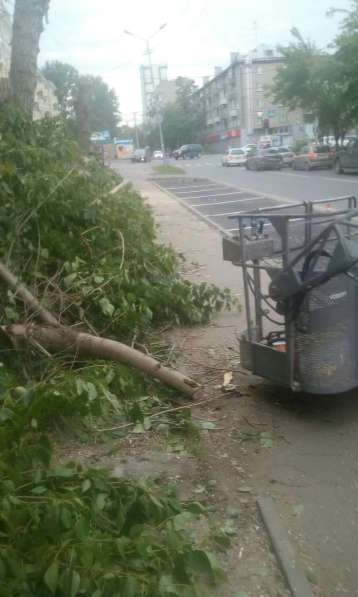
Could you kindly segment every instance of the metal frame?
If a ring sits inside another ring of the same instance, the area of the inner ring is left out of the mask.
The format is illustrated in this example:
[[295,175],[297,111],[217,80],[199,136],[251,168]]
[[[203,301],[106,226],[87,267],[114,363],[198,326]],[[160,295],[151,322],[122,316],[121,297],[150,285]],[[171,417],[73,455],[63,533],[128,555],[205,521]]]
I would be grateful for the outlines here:
[[[224,250],[224,258],[231,261],[242,268],[247,328],[240,341],[243,365],[252,370],[254,373],[290,387],[294,390],[301,390],[295,368],[296,354],[295,325],[293,319],[284,315],[281,323],[275,322],[285,331],[286,343],[286,352],[281,352],[265,344],[264,321],[266,317],[271,322],[270,312],[264,305],[270,306],[270,297],[262,292],[263,285],[262,273],[266,272],[270,277],[276,272],[286,271],[302,257],[302,253],[308,252],[324,235],[319,228],[334,230],[338,237],[340,233],[336,225],[343,222],[349,213],[349,223],[347,223],[347,238],[351,238],[351,228],[358,228],[351,218],[358,218],[357,199],[353,196],[345,196],[336,198],[291,204],[284,204],[267,208],[260,208],[251,213],[239,212],[229,218],[238,222],[238,238],[224,238],[224,246],[231,246],[230,251]],[[300,236],[303,240],[298,243],[293,243],[292,226],[303,227]],[[317,211],[323,206],[338,206],[333,212]],[[263,219],[269,222],[271,230],[267,232],[263,225]],[[271,252],[269,240],[274,237],[275,247]],[[284,209],[291,213],[282,213]]]

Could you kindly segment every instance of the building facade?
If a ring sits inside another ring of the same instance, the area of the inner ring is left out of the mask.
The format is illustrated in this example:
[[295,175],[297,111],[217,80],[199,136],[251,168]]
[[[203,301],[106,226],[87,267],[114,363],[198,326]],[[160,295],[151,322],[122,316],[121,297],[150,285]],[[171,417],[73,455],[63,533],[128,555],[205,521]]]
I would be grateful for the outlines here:
[[215,67],[215,74],[213,78],[204,78],[202,88],[195,93],[201,109],[205,115],[206,126],[203,137],[203,143],[213,152],[222,151],[229,147],[238,147],[247,143],[260,141],[260,137],[269,135],[276,145],[291,145],[298,138],[308,134],[302,110],[291,111],[283,106],[275,104],[269,93],[269,88],[273,84],[277,71],[282,65],[284,61],[283,57],[268,48],[262,48],[248,56],[241,56],[237,53],[232,53],[229,67],[225,69]]
[[[10,67],[11,51],[12,25],[11,17],[8,11],[4,0],[0,0],[0,91],[7,88]],[[55,93],[56,89],[54,84],[43,77],[39,71],[38,75],[34,101],[34,119],[36,120],[46,117],[44,116],[54,117],[59,114],[58,100]]]
[[167,65],[162,64],[160,65],[140,65],[140,77],[141,85],[142,103],[143,119],[146,120],[150,118],[153,108],[155,91],[161,83],[168,80]]

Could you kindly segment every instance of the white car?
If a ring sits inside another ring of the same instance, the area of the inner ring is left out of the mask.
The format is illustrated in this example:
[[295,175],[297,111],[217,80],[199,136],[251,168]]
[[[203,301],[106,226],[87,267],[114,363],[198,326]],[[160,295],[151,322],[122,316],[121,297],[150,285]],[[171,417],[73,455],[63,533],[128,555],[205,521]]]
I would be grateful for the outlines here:
[[162,150],[155,150],[153,153],[153,159],[163,159],[163,154]]
[[224,156],[222,156],[222,166],[226,167],[233,166],[245,166],[247,158],[246,153],[243,149],[235,148],[231,148],[233,149],[228,149]]

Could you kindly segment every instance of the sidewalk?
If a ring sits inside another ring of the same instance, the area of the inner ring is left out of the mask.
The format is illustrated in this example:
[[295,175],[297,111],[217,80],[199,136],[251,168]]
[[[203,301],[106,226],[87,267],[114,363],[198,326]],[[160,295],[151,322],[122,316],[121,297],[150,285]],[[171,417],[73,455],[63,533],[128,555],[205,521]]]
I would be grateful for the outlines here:
[[[265,425],[252,410],[249,386],[255,380],[250,376],[239,376],[234,373],[234,383],[238,385],[238,390],[223,396],[221,391],[216,390],[219,397],[208,410],[194,409],[193,418],[212,422],[214,430],[203,432],[200,453],[196,459],[196,465],[188,470],[186,482],[191,484],[191,491],[204,490],[196,499],[207,500],[210,507],[215,509],[215,532],[220,533],[222,528],[232,528],[232,545],[221,555],[229,578],[224,588],[220,588],[220,597],[288,597],[288,592],[271,550],[268,538],[257,511],[255,490],[252,486],[250,447],[240,441],[240,434],[248,432],[257,436],[266,429]],[[186,258],[184,277],[196,282],[206,282],[229,288],[243,302],[240,269],[222,260],[222,238],[219,232],[199,219],[177,201],[162,191],[146,178],[150,175],[150,169],[121,166],[119,170],[125,178],[130,180],[152,208],[158,227],[158,240],[170,245]],[[178,367],[215,389],[222,384],[225,371],[232,371],[239,363],[237,332],[245,327],[244,313],[236,311],[232,313],[225,312],[218,315],[210,325],[192,328],[181,328],[170,333],[170,339],[179,355]]]

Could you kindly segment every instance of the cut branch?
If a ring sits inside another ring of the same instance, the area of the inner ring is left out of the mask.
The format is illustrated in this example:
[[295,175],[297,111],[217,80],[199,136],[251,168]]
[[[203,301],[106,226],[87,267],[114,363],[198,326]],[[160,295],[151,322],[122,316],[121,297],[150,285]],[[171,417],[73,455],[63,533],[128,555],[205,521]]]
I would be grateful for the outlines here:
[[54,326],[58,326],[59,324],[58,320],[44,307],[41,304],[33,295],[18,279],[0,260],[0,279],[4,282],[14,291],[16,295],[22,299],[24,303],[28,306],[36,317],[45,324]]
[[200,387],[196,382],[177,371],[164,366],[157,360],[117,341],[98,337],[82,332],[77,332],[70,328],[61,326],[52,327],[30,324],[15,324],[1,328],[13,340],[15,345],[28,344],[34,345],[34,341],[44,349],[53,354],[68,353],[78,357],[91,357],[99,359],[109,360],[132,366],[151,377],[160,381],[165,384],[174,388],[191,399]]

